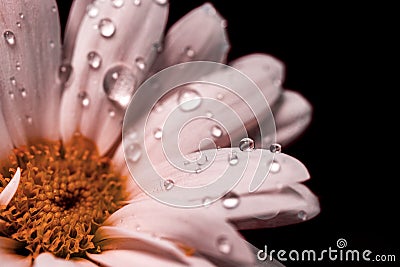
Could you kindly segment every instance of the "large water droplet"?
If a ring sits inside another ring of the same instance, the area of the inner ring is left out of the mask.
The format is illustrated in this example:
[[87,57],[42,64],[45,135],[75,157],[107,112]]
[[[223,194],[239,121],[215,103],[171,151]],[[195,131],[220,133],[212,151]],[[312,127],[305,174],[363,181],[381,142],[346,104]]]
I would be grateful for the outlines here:
[[297,216],[299,219],[304,221],[307,220],[307,213],[304,211],[302,210],[298,212]]
[[134,163],[139,161],[140,158],[142,154],[142,151],[140,145],[137,143],[133,143],[129,145],[128,145],[125,152],[126,154],[126,156],[129,161]]
[[211,135],[216,138],[220,138],[222,136],[223,132],[221,128],[222,127],[217,126],[219,125],[214,125],[211,129]]
[[125,108],[127,107],[131,98],[133,94],[136,82],[135,77],[132,72],[127,66],[123,65],[118,65],[108,70],[104,78],[103,83],[103,87],[106,94],[108,98],[122,107]]
[[94,69],[98,69],[101,66],[102,60],[101,56],[96,52],[92,51],[88,53],[87,58],[89,66]]
[[138,57],[137,59],[136,57],[135,63],[137,67],[141,70],[143,70],[147,67],[146,66],[144,59],[142,57]]
[[222,204],[224,208],[228,209],[232,209],[236,208],[239,204],[240,203],[240,199],[238,195],[236,193],[230,192],[224,196],[222,200]]
[[27,96],[27,90],[26,89],[22,87],[22,88],[19,89],[19,93],[20,92],[22,98],[26,98]]
[[233,153],[229,154],[228,159],[229,164],[232,166],[234,166],[238,164],[239,163],[239,159],[236,153],[237,152],[231,152]]
[[90,99],[88,94],[86,93],[88,92],[83,91],[78,93],[78,98],[80,102],[83,107],[88,107],[90,103]]
[[99,9],[93,4],[89,4],[86,9],[87,13],[87,14],[90,18],[94,18],[98,16],[99,12]]
[[162,6],[168,4],[168,0],[154,0],[156,4],[157,2],[157,4]]
[[160,128],[158,128],[154,130],[153,134],[154,138],[158,140],[162,138],[162,129]]
[[217,239],[217,247],[219,251],[220,252],[224,254],[229,254],[231,252],[232,248],[232,247],[227,238],[223,236]]
[[270,166],[270,172],[275,173],[279,172],[281,168],[280,164],[275,160],[273,160]]
[[141,0],[133,0],[133,4],[137,6],[140,6],[141,4]]
[[99,21],[98,28],[100,32],[101,36],[105,37],[106,38],[110,38],[115,34],[116,28],[114,24],[110,19],[106,18]]
[[196,91],[191,89],[184,89],[182,90],[181,90],[178,96],[178,100],[179,108],[183,111],[190,111],[194,110],[199,107],[202,101],[200,94]]
[[273,145],[272,143],[269,149],[272,153],[281,153],[281,146],[280,144],[274,143]]
[[187,57],[192,58],[195,56],[195,51],[189,46],[185,48],[184,51]]
[[113,7],[117,8],[121,8],[124,4],[124,0],[112,0],[112,3]]
[[167,190],[171,190],[174,186],[174,181],[170,179],[166,180],[165,179],[163,186],[164,184],[164,188]]
[[59,79],[61,83],[66,83],[69,79],[71,75],[72,71],[72,66],[69,64],[62,64],[59,69],[59,74],[58,72]]
[[15,45],[16,41],[16,38],[13,32],[9,31],[5,31],[3,35],[8,45],[12,46]]
[[243,138],[239,143],[239,148],[241,151],[250,152],[254,150],[255,148],[255,141],[250,138]]

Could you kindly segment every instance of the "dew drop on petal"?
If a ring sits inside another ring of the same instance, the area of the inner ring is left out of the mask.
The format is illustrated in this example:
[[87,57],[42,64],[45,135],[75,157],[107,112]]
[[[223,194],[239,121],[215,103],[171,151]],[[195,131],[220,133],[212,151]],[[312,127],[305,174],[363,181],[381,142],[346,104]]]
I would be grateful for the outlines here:
[[202,101],[200,94],[196,91],[191,89],[184,89],[179,92],[178,98],[178,102],[179,108],[183,111],[190,111],[194,110],[199,107]]
[[154,0],[155,3],[162,6],[168,4],[168,0]]
[[135,65],[141,70],[143,70],[147,67],[146,66],[144,59],[141,57],[137,57],[135,61]]
[[208,162],[208,158],[207,155],[206,155],[202,153],[201,155],[200,153],[200,157],[196,160],[197,165],[201,166],[202,165],[206,164]]
[[57,8],[54,4],[51,8],[51,10],[53,13],[57,12]]
[[89,4],[86,9],[87,13],[87,14],[90,18],[94,18],[98,16],[99,12],[99,9],[93,4]]
[[83,107],[88,107],[90,103],[89,94],[88,96],[87,92],[83,91],[78,93],[78,98],[80,102]]
[[223,95],[222,93],[218,93],[217,95],[217,99],[220,100],[222,100],[224,96]]
[[223,134],[223,132],[220,126],[216,125],[214,125],[211,129],[211,135],[216,138],[220,138]]
[[33,121],[32,117],[28,115],[25,116],[25,117],[28,124],[32,125]]
[[226,237],[222,236],[217,239],[217,245],[218,251],[224,254],[229,254],[231,252],[232,248],[231,244],[229,242]]
[[157,53],[161,53],[163,50],[163,44],[161,43],[155,43],[153,44],[153,48]]
[[22,88],[19,89],[19,93],[20,92],[22,98],[26,98],[27,96],[27,90],[26,89],[22,87]]
[[275,144],[271,144],[270,149],[269,147],[270,152],[275,153],[281,153],[281,151],[282,149],[280,144],[274,143]]
[[21,65],[19,61],[17,61],[16,64],[16,70],[19,71],[21,70]]
[[208,118],[212,118],[213,117],[213,113],[211,111],[207,111],[206,114],[207,119]]
[[222,200],[222,204],[224,208],[228,209],[232,209],[237,208],[240,203],[240,198],[236,193],[230,192],[224,196]]
[[254,150],[255,148],[255,141],[250,138],[243,138],[239,143],[239,148],[241,151],[250,152]]
[[8,93],[11,100],[14,100],[15,96],[13,92],[11,91],[8,92]]
[[195,51],[189,46],[185,48],[184,51],[186,56],[190,58],[193,58],[195,55]]
[[99,21],[98,28],[100,32],[101,36],[105,37],[106,38],[110,38],[115,34],[116,28],[114,24],[110,19],[106,18]]
[[174,181],[170,179],[166,180],[165,180],[163,184],[165,189],[167,190],[171,190],[174,186]]
[[71,75],[72,71],[72,66],[69,64],[62,64],[59,69],[59,74],[58,72],[59,79],[61,83],[66,83],[69,79]]
[[133,4],[136,6],[140,6],[141,4],[141,0],[133,0]]
[[13,32],[11,31],[5,31],[3,35],[7,44],[11,46],[15,45],[16,41],[16,38]]
[[124,4],[124,0],[112,0],[112,3],[113,7],[117,8],[121,8]]
[[115,117],[116,114],[114,109],[110,109],[109,108],[108,113],[111,118]]
[[18,15],[21,19],[25,19],[23,18],[25,17],[23,13],[19,13]]
[[10,81],[13,86],[15,86],[17,83],[15,77],[14,76],[10,78]]
[[281,168],[281,165],[275,160],[273,160],[270,166],[270,172],[275,173],[279,172]]
[[109,69],[104,77],[103,84],[103,88],[105,93],[110,100],[116,103],[123,108],[127,107],[133,94],[135,87],[136,81],[135,77],[132,72],[127,66],[123,65],[119,65]]
[[239,159],[236,153],[237,152],[231,152],[233,153],[229,154],[228,159],[229,164],[232,166],[234,166],[238,164],[239,163]]
[[20,28],[21,28],[21,22],[17,21],[19,22],[16,22],[17,27]]
[[162,138],[162,129],[160,128],[158,128],[154,130],[153,134],[154,138],[158,140]]
[[54,41],[50,40],[52,41],[49,41],[49,46],[52,48],[56,47],[55,46],[55,45]]
[[129,145],[128,145],[125,151],[127,159],[128,160],[133,163],[138,162],[142,154],[142,151],[140,145],[137,143],[133,143]]
[[302,210],[298,212],[297,216],[299,219],[304,221],[307,220],[307,213],[304,211]]
[[208,197],[204,197],[206,198],[203,198],[202,202],[202,206],[205,207],[210,207],[212,202],[212,200]]
[[94,69],[98,69],[101,65],[102,61],[102,57],[96,52],[92,51],[88,53],[87,58],[89,66]]

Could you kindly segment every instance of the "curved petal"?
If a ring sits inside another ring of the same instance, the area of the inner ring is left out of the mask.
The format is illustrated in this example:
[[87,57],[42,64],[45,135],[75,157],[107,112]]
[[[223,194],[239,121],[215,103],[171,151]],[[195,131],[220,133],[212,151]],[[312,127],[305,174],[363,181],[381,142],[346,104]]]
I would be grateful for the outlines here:
[[278,142],[284,145],[288,144],[302,134],[307,127],[310,123],[312,118],[312,108],[309,102],[297,92],[285,90],[279,103],[273,110],[276,125],[277,129],[277,138]]
[[11,239],[3,237],[0,236],[0,254],[1,264],[5,266],[26,267],[32,266],[31,265],[31,256],[22,256],[15,253],[15,250],[23,248],[23,244]]
[[[152,200],[147,200],[143,201],[137,201],[122,208],[110,216],[103,225],[112,225],[123,228],[131,229],[136,229],[142,232],[153,234],[158,236],[184,245],[193,248],[200,253],[223,261],[241,263],[241,266],[253,263],[253,257],[243,239],[232,227],[216,214],[208,210],[190,209],[181,209],[168,206]],[[225,244],[225,248],[221,250],[219,240],[224,240]]]
[[0,208],[4,207],[8,207],[7,206],[12,199],[18,188],[20,182],[20,178],[21,172],[19,166],[15,174],[7,185],[0,194]]
[[61,87],[57,77],[61,59],[60,25],[58,18],[57,6],[54,0],[48,1],[0,1],[0,27],[3,37],[0,46],[3,64],[0,65],[0,92],[1,110],[11,138],[16,146],[25,144],[29,141],[37,138],[58,139],[59,135],[58,123],[59,119],[59,104],[61,92]]
[[55,257],[53,254],[49,253],[42,253],[34,260],[33,265],[33,267],[46,267],[50,266],[65,267],[96,267],[97,265],[93,263],[88,260],[81,258],[71,258],[70,260],[66,260],[59,258]]
[[0,110],[0,159],[2,159],[6,157],[11,151],[13,147],[13,144],[6,125],[2,112]]
[[122,266],[120,267],[131,266],[133,265],[139,267],[157,267],[161,266],[178,267],[190,266],[197,267],[213,267],[214,265],[200,258],[194,257],[188,257],[188,264],[184,264],[175,262],[161,258],[157,256],[156,252],[152,254],[129,250],[109,250],[103,252],[99,254],[88,254],[88,257],[102,266]]
[[[229,50],[229,44],[225,27],[225,20],[221,17],[210,3],[206,3],[190,12],[173,25],[166,35],[163,49],[151,69],[149,76],[163,69],[176,64],[195,60],[202,61],[200,60],[220,62],[225,62],[227,54]],[[196,30],[201,28],[201,30]]]
[[71,61],[73,71],[62,99],[61,108],[61,126],[62,136],[64,140],[70,139],[74,132],[78,130],[96,142],[102,155],[110,148],[121,135],[121,124],[125,108],[136,87],[145,79],[145,75],[157,52],[153,45],[160,42],[168,12],[168,5],[157,1],[142,1],[140,5],[127,2],[121,6],[115,6],[112,1],[97,1],[92,4],[99,10],[96,15],[89,13],[84,16],[77,34],[74,51]]

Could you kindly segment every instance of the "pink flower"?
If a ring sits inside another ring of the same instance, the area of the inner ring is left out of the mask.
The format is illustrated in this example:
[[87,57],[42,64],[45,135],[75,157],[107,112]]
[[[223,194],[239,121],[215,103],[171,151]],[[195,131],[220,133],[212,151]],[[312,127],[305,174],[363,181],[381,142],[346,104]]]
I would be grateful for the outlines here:
[[[3,61],[0,67],[0,265],[18,266],[255,266],[255,256],[236,230],[284,225],[304,221],[317,215],[319,211],[318,199],[301,183],[310,178],[307,170],[300,161],[282,153],[274,153],[274,161],[259,167],[263,149],[256,149],[246,153],[248,164],[239,183],[224,197],[197,209],[179,209],[155,201],[141,191],[129,176],[121,143],[121,125],[126,108],[135,90],[151,75],[169,66],[188,61],[211,61],[224,63],[229,49],[224,20],[209,3],[192,11],[180,20],[163,36],[169,5],[167,0],[80,0],[74,2],[68,22],[63,45],[60,40],[60,29],[57,6],[53,0],[43,1],[0,1],[0,26],[3,36],[0,46]],[[283,64],[269,55],[253,54],[236,60],[229,64],[244,73],[255,82],[270,105],[276,121],[277,141],[284,145],[298,137],[310,122],[312,108],[300,94],[282,88]],[[175,185],[203,186],[214,180],[226,167],[227,158],[234,161],[229,148],[219,149],[211,167],[195,175],[184,173],[171,166],[164,158],[160,147],[153,138],[147,152],[168,183]],[[222,130],[213,133],[198,130],[213,125],[203,121],[182,133],[182,150],[189,158],[195,155],[200,141],[211,136],[218,146],[226,147],[242,136],[233,136],[232,140],[226,139],[227,133]],[[222,95],[224,90],[205,86],[202,97],[216,98],[240,114],[243,123],[250,132],[256,125],[254,117],[234,95]],[[147,126],[154,127],[176,107],[177,91],[163,98],[163,110],[153,110]],[[267,179],[255,192],[249,193],[248,186],[257,168],[269,172]],[[140,167],[140,174],[146,175],[146,169]],[[272,133],[264,138],[271,142]],[[270,119],[264,114],[258,114],[264,119]]]

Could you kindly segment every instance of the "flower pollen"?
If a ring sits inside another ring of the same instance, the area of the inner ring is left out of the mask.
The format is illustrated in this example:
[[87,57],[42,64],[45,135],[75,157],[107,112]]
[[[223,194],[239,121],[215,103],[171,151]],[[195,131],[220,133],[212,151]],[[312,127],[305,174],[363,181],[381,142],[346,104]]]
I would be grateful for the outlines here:
[[24,253],[33,255],[34,259],[40,252],[50,252],[59,257],[66,258],[73,256],[85,257],[85,251],[95,252],[99,249],[92,240],[95,232],[108,216],[121,207],[126,195],[124,185],[124,178],[113,170],[111,159],[98,154],[95,144],[85,137],[77,135],[67,144],[63,144],[59,141],[55,142],[44,141],[37,142],[33,145],[15,148],[7,159],[0,162],[0,194],[11,180],[4,177],[13,177],[18,167],[21,167],[21,180],[16,193],[7,207],[0,207],[0,236],[8,237],[18,241],[25,245]]

